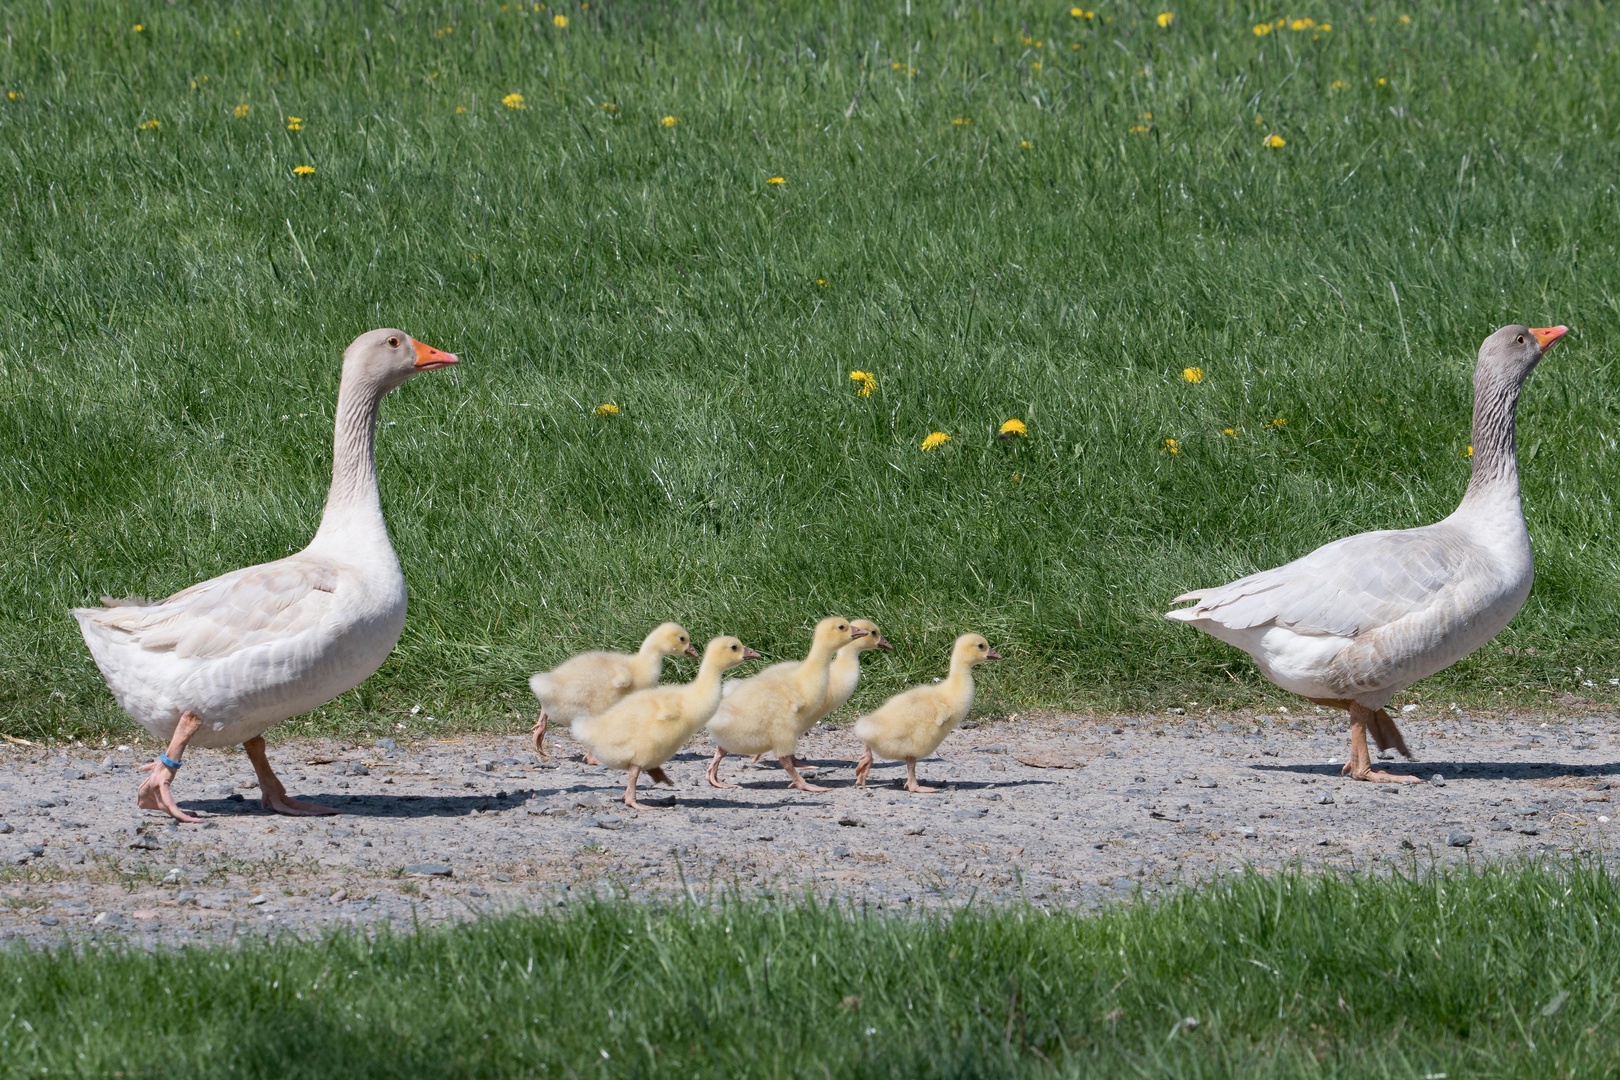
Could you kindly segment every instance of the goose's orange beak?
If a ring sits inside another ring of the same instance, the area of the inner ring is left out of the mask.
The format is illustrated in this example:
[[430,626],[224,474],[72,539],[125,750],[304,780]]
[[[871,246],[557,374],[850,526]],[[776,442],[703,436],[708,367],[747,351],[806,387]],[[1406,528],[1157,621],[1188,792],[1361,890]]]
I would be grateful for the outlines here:
[[412,338],[412,342],[417,355],[414,367],[416,371],[424,371],[453,365],[459,362],[458,357],[454,354],[441,351]]
[[1535,328],[1530,331],[1536,338],[1541,348],[1545,350],[1567,333],[1569,328],[1563,324],[1548,328]]

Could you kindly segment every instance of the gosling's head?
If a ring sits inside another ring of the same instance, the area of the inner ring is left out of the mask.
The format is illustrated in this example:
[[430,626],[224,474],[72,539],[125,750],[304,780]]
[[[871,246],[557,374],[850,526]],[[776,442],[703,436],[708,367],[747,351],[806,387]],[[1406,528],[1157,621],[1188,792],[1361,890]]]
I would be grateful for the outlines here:
[[731,636],[721,636],[713,638],[707,645],[703,655],[704,665],[716,664],[722,672],[733,668],[748,660],[761,658],[759,653],[743,645],[739,639]]
[[856,619],[849,622],[852,627],[865,632],[864,636],[853,641],[839,651],[851,650],[862,652],[874,649],[881,649],[892,652],[893,646],[882,635],[878,626],[870,620]]
[[459,360],[454,354],[443,352],[416,341],[400,330],[383,328],[367,332],[356,338],[344,352],[343,371],[345,379],[357,379],[388,390],[398,387],[417,372],[456,364]]
[[837,650],[850,642],[867,636],[868,632],[853,625],[850,620],[837,616],[830,616],[818,622],[814,635],[814,642],[818,645],[825,645]]
[[643,642],[642,652],[652,651],[664,656],[684,655],[696,658],[699,654],[691,642],[690,636],[682,626],[673,622],[666,622],[654,629]]
[[1000,654],[989,646],[988,641],[981,635],[969,632],[962,635],[957,639],[953,647],[952,659],[953,663],[959,662],[972,667],[989,660],[997,660],[1002,658]]

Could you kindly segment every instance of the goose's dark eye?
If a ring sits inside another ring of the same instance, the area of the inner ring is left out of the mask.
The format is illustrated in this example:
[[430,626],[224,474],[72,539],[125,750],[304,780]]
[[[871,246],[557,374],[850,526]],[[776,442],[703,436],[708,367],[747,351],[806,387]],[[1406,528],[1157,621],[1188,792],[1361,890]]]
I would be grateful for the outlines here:
[[1517,343],[1523,344],[1526,340],[1522,334],[1517,337]]
[[730,650],[733,651],[737,651],[738,647],[735,645],[731,646],[730,645]]
[[985,650],[987,646],[982,643],[977,646],[980,650]]

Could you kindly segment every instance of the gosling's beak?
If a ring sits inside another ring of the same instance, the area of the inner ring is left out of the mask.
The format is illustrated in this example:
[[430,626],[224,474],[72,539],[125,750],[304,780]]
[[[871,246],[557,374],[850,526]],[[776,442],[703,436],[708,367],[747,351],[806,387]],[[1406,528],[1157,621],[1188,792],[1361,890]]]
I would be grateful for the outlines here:
[[887,639],[879,635],[876,645],[876,647],[887,651],[893,651],[893,646]]
[[458,363],[458,357],[454,354],[441,351],[412,338],[412,342],[417,355],[414,367],[416,371],[424,371],[453,365]]
[[693,644],[688,644],[683,651],[686,656],[693,658],[698,658],[700,654]]
[[761,658],[761,654],[752,649],[745,646],[743,650],[743,659],[746,660],[757,659]]
[[1530,331],[1536,338],[1541,348],[1545,350],[1567,333],[1569,328],[1563,324],[1548,328],[1535,328]]
[[1003,658],[1001,654],[992,648],[987,653],[986,658],[990,660],[998,660]]
[[857,627],[850,627],[851,640],[855,640],[869,635],[870,632]]

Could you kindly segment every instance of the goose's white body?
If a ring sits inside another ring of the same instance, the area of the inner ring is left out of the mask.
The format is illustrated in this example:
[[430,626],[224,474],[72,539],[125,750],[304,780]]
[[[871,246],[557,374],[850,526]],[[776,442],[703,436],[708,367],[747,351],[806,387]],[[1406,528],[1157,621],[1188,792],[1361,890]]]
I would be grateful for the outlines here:
[[187,744],[214,748],[247,742],[278,722],[308,712],[361,683],[381,666],[401,635],[407,608],[407,587],[385,526],[377,488],[373,449],[380,398],[416,371],[455,363],[456,358],[414,342],[398,330],[364,334],[347,350],[335,416],[333,480],[321,524],[311,543],[296,555],[230,572],[190,587],[159,602],[107,601],[108,607],[74,609],[87,646],[118,702],[135,721],[159,739],[168,740],[187,711],[202,722]]
[[310,711],[360,684],[380,667],[397,642],[404,625],[407,601],[405,578],[384,532],[357,547],[352,536],[341,544],[314,543],[295,556],[235,571],[201,583],[155,604],[74,609],[86,643],[120,706],[148,732],[167,742],[182,713],[190,710],[204,720],[190,744],[209,748],[238,745],[282,721]]
[[1521,505],[1514,437],[1514,411],[1523,380],[1566,327],[1537,330],[1510,325],[1485,340],[1476,369],[1472,476],[1458,509],[1440,522],[1416,528],[1363,533],[1332,542],[1286,565],[1257,573],[1220,587],[1190,592],[1176,599],[1193,605],[1167,613],[1249,653],[1266,677],[1284,689],[1318,701],[1379,710],[1404,688],[1457,662],[1496,636],[1520,610],[1533,585],[1533,556]]

